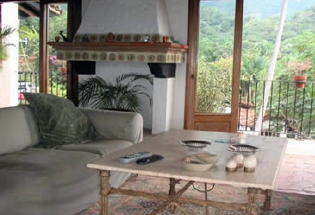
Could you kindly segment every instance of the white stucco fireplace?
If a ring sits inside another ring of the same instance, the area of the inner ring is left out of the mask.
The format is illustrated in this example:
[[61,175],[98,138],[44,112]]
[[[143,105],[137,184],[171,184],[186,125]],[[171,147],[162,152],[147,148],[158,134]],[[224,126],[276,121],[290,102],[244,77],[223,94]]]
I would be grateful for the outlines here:
[[[187,24],[188,0],[134,0],[130,1],[122,0],[83,0],[83,18],[79,29],[76,34],[80,40],[85,35],[97,35],[113,33],[117,39],[121,36],[124,40],[126,35],[131,35],[131,38],[138,39],[132,35],[141,35],[140,40],[149,35],[153,42],[163,42],[165,39],[174,42],[185,44],[187,43]],[[153,86],[147,86],[148,90],[148,94],[152,95],[152,107],[144,98],[142,99],[143,105],[140,113],[143,115],[145,128],[152,129],[152,133],[159,133],[174,128],[179,129],[183,128],[184,120],[185,84],[186,68],[185,61],[181,58],[172,57],[166,54],[157,59],[156,63],[161,63],[158,59],[165,63],[176,63],[176,76],[159,77],[155,77]],[[119,75],[125,73],[131,73],[150,74],[150,69],[147,62],[140,62],[136,60],[132,62],[106,61],[96,60],[96,75],[100,76],[107,80],[112,80]],[[160,41],[153,41],[154,35],[160,35]],[[118,59],[126,61],[129,53],[126,53],[125,58],[118,56]],[[81,75],[80,81],[88,77],[84,75]],[[103,38],[99,35],[98,38]]]

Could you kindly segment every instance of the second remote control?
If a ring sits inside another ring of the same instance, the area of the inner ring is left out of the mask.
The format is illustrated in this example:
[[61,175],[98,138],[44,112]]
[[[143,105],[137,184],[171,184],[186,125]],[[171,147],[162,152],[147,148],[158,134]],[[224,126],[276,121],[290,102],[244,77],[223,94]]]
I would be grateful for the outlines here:
[[138,159],[136,162],[137,164],[142,165],[148,164],[159,160],[162,160],[164,157],[160,155],[155,154],[149,157]]

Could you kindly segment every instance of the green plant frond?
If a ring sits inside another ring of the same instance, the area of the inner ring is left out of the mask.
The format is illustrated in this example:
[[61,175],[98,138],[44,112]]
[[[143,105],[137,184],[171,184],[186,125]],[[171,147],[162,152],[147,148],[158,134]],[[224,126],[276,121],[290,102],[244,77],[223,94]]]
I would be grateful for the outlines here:
[[8,26],[5,26],[5,28],[4,26],[0,32],[0,39],[3,39],[14,32],[15,30],[16,29]]
[[84,106],[88,106],[90,102],[93,106],[93,102],[92,104],[91,101],[98,97],[101,94],[105,92],[102,92],[106,89],[107,83],[106,81],[101,78],[97,76],[88,79],[82,82],[79,86],[79,98],[80,104]]
[[139,80],[144,80],[148,81],[151,85],[153,84],[153,80],[152,75],[146,75],[134,73],[126,73],[128,74],[123,74],[118,77],[117,77],[120,82],[126,80],[126,79],[130,79],[131,83],[132,82]]
[[137,75],[139,76],[134,76],[136,77],[132,80],[136,81],[139,80],[144,80],[148,81],[152,86],[153,84],[153,80],[152,75]]
[[6,60],[8,56],[7,57],[7,52],[6,48],[9,46],[14,46],[14,44],[8,43],[4,42],[6,41],[1,41],[3,40],[8,36],[14,32],[15,30],[15,29],[8,26],[5,26],[2,30],[1,28],[0,35],[0,60]]
[[150,95],[148,93],[144,92],[140,92],[136,93],[139,95],[143,95],[148,98],[150,105],[152,105],[152,99]]
[[115,102],[114,102],[116,98],[111,95],[105,94],[102,95],[102,96],[94,100],[97,102],[97,107],[101,109],[114,109],[115,107]]
[[147,75],[141,75],[141,77],[134,77],[139,74],[126,74],[119,76],[115,79],[114,83],[108,82],[98,76],[92,77],[82,82],[79,86],[80,105],[85,106],[90,106],[94,108],[101,109],[112,109],[132,111],[138,111],[140,106],[139,95],[143,95],[148,98],[151,105],[151,98],[149,94],[145,92],[147,89],[146,87],[140,84],[133,84],[133,81],[136,80],[143,79],[143,77],[147,78]]
[[137,84],[135,85],[133,85],[132,88],[138,90],[147,90],[147,87],[143,85]]
[[125,101],[125,106],[126,110],[135,111],[133,112],[138,112],[139,108],[138,110],[139,106],[139,99],[137,95],[133,94],[130,95],[125,97],[126,103]]

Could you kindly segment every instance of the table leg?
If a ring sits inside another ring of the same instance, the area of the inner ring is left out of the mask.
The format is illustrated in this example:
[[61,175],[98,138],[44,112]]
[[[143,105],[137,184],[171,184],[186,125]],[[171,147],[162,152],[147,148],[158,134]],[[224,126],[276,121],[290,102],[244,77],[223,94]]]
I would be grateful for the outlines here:
[[[205,193],[205,199],[207,202],[208,198],[208,190],[207,183],[204,184],[205,186],[204,190],[205,189],[204,193],[205,191],[204,195]],[[205,206],[205,214],[208,215],[209,215],[209,213],[208,206]]]
[[272,190],[266,190],[264,191],[265,197],[264,204],[262,208],[264,209],[262,210],[271,210],[271,204]]
[[[177,182],[176,179],[172,178],[170,178],[169,189],[169,196],[171,197],[175,197],[176,193],[176,191],[175,187]],[[170,205],[170,209],[172,214],[175,213],[176,207],[175,205]]]
[[111,188],[109,182],[110,173],[109,171],[101,170],[100,173],[100,192],[101,200],[100,198],[101,208],[100,215],[109,215],[108,209],[109,201],[108,195],[109,195]]
[[256,204],[257,198],[258,190],[254,188],[248,188],[248,200],[247,211],[247,215],[257,215],[258,213],[258,209]]

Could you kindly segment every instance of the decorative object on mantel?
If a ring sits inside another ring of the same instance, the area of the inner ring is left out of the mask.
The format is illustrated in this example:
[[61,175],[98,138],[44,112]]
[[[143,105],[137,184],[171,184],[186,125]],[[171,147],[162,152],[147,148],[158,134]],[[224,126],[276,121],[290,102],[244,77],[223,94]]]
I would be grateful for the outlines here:
[[162,63],[181,63],[185,62],[186,54],[188,46],[183,44],[173,43],[169,36],[154,34],[117,34],[109,33],[107,34],[80,34],[75,36],[73,42],[49,42],[48,44],[57,50],[57,57],[62,60],[77,61],[96,61],[129,62]]
[[55,42],[59,42],[61,38],[60,36],[55,36]]
[[145,75],[130,73],[121,75],[116,78],[114,83],[109,82],[105,80],[98,76],[92,77],[80,83],[79,88],[79,103],[84,107],[90,107],[98,109],[103,109],[123,111],[131,111],[136,112],[140,110],[141,104],[139,99],[139,95],[142,95],[148,98],[151,105],[151,98],[149,94],[147,94],[147,90],[145,86],[136,82],[139,80],[144,80],[152,85],[153,83],[152,77],[149,75]]
[[[161,42],[159,43],[166,42],[172,42],[169,36],[165,35],[155,34],[115,34],[111,32],[110,32],[106,34],[79,34],[75,35],[74,40],[74,42],[84,42],[88,41],[93,42],[151,42],[156,43]],[[87,38],[88,40],[85,39]]]
[[107,41],[105,42],[113,42],[115,39],[115,37],[113,33],[108,33],[105,40]]
[[60,31],[59,33],[61,37],[62,37],[64,42],[71,42],[70,38],[69,40],[64,34],[63,36],[63,31]]

